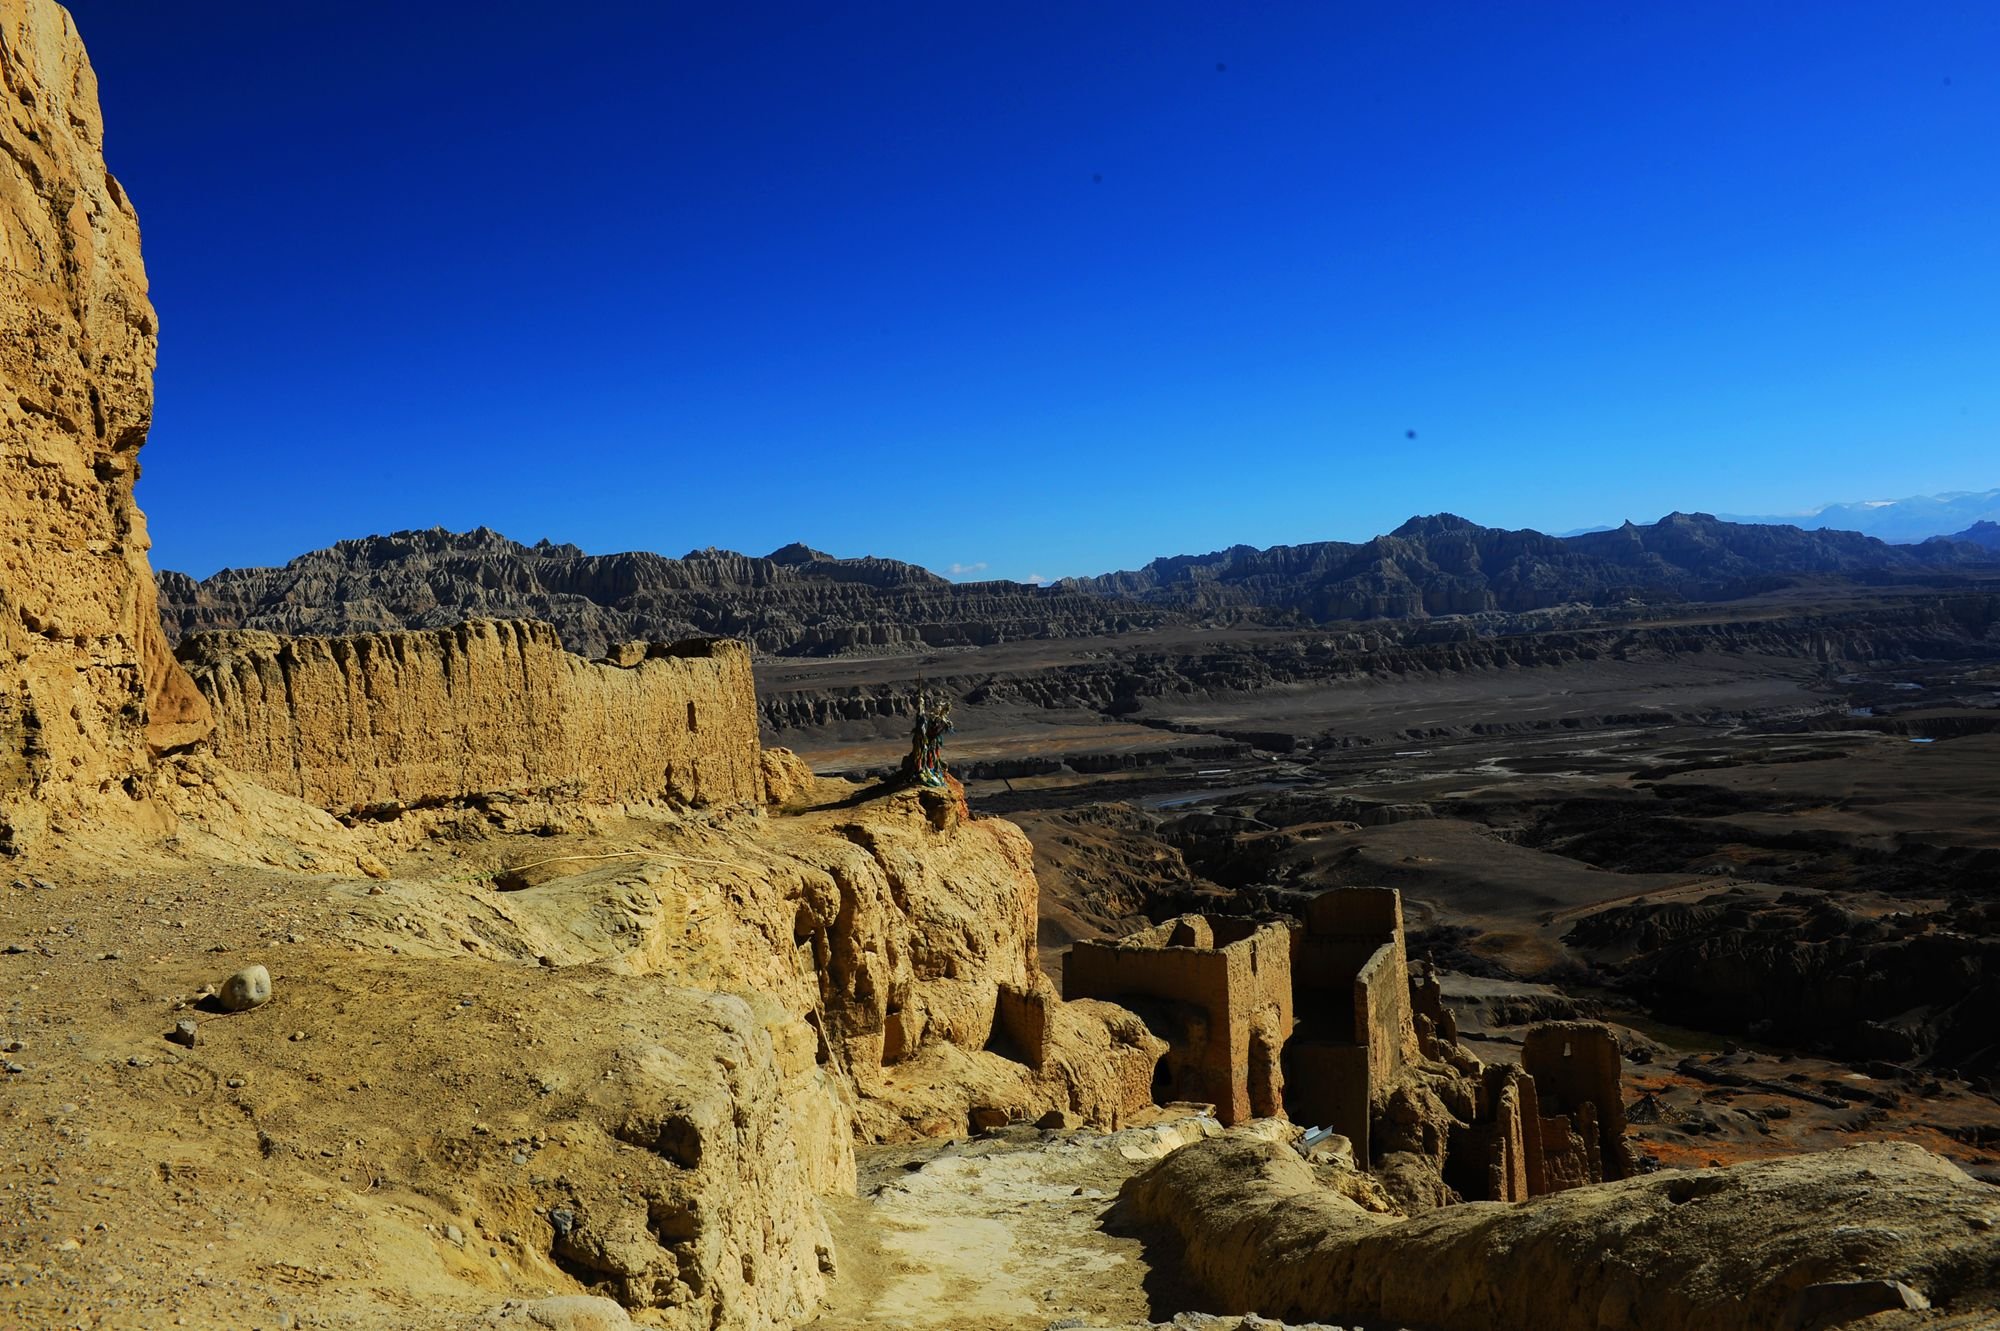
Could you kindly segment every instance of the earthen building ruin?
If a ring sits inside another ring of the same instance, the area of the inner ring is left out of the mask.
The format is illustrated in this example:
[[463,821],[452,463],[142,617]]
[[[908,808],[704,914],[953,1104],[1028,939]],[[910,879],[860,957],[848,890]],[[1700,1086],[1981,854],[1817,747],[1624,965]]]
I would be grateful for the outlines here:
[[1309,902],[1298,924],[1186,915],[1119,939],[1079,941],[1064,966],[1064,997],[1106,999],[1135,1009],[1169,1045],[1155,1080],[1155,1099],[1210,1102],[1226,1126],[1270,1115],[1328,1127],[1349,1139],[1360,1161],[1381,1151],[1377,1126],[1394,1102],[1399,1123],[1390,1149],[1415,1149],[1439,1163],[1444,1179],[1463,1197],[1511,1201],[1630,1174],[1620,1087],[1621,1056],[1609,1028],[1588,1022],[1551,1023],[1532,1030],[1519,1065],[1484,1066],[1458,1047],[1456,1027],[1433,978],[1410,976],[1399,892],[1384,888],[1348,888],[1323,893]]

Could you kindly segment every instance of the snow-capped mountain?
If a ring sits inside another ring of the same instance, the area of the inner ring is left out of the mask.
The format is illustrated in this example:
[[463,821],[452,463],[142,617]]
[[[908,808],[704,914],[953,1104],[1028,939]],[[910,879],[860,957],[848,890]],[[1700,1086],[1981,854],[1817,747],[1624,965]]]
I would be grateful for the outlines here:
[[1868,500],[1829,504],[1805,513],[1774,515],[1720,515],[1724,520],[1739,523],[1794,525],[1809,530],[1821,528],[1860,532],[1888,542],[1909,543],[1960,532],[1980,522],[2000,521],[2000,488],[1981,492],[1954,492],[1889,500]]

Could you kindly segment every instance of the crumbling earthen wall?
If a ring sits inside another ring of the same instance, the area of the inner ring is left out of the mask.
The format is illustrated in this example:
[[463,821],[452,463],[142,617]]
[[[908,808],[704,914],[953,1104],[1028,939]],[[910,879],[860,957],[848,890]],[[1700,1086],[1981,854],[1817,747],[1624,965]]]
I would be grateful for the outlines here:
[[1039,1070],[1045,1066],[1050,1050],[1051,1008],[1058,999],[1051,990],[1038,988],[1020,988],[1002,984],[998,990],[995,1018],[996,1028],[1018,1056],[1030,1067]]
[[1282,1112],[1281,1054],[1294,1026],[1289,931],[1279,924],[1245,927],[1234,921],[1211,922],[1199,916],[1186,916],[1118,940],[1078,942],[1064,964],[1064,997],[1123,1001],[1146,999],[1192,1006],[1202,1012],[1205,1031],[1180,1031],[1168,1065],[1181,1069],[1181,1083],[1172,1089],[1177,1097],[1214,1103],[1220,1120],[1227,1124]]
[[1370,1122],[1376,1103],[1417,1055],[1399,891],[1383,888],[1344,888],[1322,893],[1307,903],[1303,925],[1293,932],[1293,969],[1298,1030],[1287,1056],[1287,1102],[1294,1119],[1329,1126],[1349,1138],[1363,1159],[1371,1148]]
[[[1522,1063],[1484,1066],[1469,1105],[1470,1117],[1452,1122],[1442,1171],[1445,1181],[1467,1200],[1516,1201],[1631,1176],[1634,1164],[1625,1137],[1621,1056],[1614,1032],[1598,1022],[1554,1022],[1532,1026],[1524,1040]],[[1412,993],[1427,1060],[1465,1067],[1469,1057],[1441,1032],[1453,1025],[1439,1000],[1435,976],[1413,982]]]
[[[1615,1033],[1599,1022],[1548,1022],[1532,1028],[1523,1041],[1521,1068],[1535,1080],[1544,1116],[1563,1116],[1565,1129],[1573,1128],[1580,1144],[1587,1180],[1591,1182],[1624,1178],[1631,1172],[1622,1089],[1622,1056]],[[1555,1188],[1553,1167],[1547,1187]]]
[[[1544,1154],[1544,1128],[1535,1081],[1514,1064],[1484,1067],[1480,1087],[1483,1115],[1472,1122],[1452,1124],[1444,1173],[1445,1179],[1465,1200],[1521,1201],[1548,1191]],[[1556,1120],[1566,1130],[1567,1120]]]
[[[1369,1048],[1370,1076],[1377,1086],[1386,1086],[1418,1052],[1410,1002],[1406,945],[1399,891],[1389,888],[1341,888],[1319,894],[1307,904],[1304,927],[1295,933],[1293,966],[1300,991],[1319,991],[1311,1001],[1324,1006],[1330,1015],[1351,1011],[1351,1029],[1342,1034],[1316,1021],[1317,1013],[1301,1011],[1301,1020],[1314,1030],[1316,1038],[1341,1038]],[[1343,1005],[1334,993],[1344,985],[1352,991]]]
[[8,110],[0,121],[0,290],[0,542],[0,843],[29,842],[70,813],[121,822],[158,818],[141,780],[156,753],[198,739],[209,726],[205,706],[171,656],[160,629],[145,521],[132,499],[139,452],[151,424],[157,329],[140,258],[137,214],[106,166],[95,76],[67,12],[48,0],[0,0],[0,77]]
[[760,802],[763,788],[751,663],[747,647],[727,639],[632,647],[610,661],[592,662],[565,652],[551,627],[534,621],[472,621],[439,630],[321,638],[238,631],[193,635],[179,651],[217,719],[212,744],[219,760],[282,792],[331,810],[452,799],[498,792],[554,792],[583,802],[721,804]]
[[1379,947],[1354,978],[1357,1042],[1367,1045],[1370,1082],[1381,1087],[1390,1084],[1408,1057],[1406,1036],[1411,1030],[1405,960],[1400,932],[1395,941]]

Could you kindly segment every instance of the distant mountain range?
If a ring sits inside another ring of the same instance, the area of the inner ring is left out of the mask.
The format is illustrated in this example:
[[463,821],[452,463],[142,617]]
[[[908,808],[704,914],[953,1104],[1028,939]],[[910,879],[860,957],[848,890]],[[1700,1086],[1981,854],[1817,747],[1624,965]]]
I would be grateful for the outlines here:
[[171,638],[206,629],[248,627],[284,633],[342,633],[439,626],[476,616],[537,618],[553,623],[572,650],[598,656],[620,641],[716,634],[743,637],[767,655],[808,655],[980,645],[1025,638],[1076,637],[1181,624],[1250,621],[1293,623],[1524,612],[1581,603],[1603,606],[1734,599],[1814,579],[1881,584],[2000,574],[2000,530],[1986,522],[1957,539],[1898,546],[1853,533],[1727,522],[1708,515],[1675,513],[1658,522],[1569,537],[1483,527],[1449,513],[1413,518],[1391,533],[1362,543],[1325,542],[1157,559],[1140,569],[1037,586],[1005,581],[952,583],[913,564],[877,558],[843,559],[794,543],[760,558],[707,548],[676,559],[645,552],[590,556],[574,545],[522,545],[494,532],[413,531],[347,541],[297,557],[281,568],[226,569],[203,581],[168,571],[159,577],[162,615]]
[[1324,542],[1259,550],[1244,545],[1215,553],[1155,560],[1141,569],[1062,583],[1188,611],[1252,607],[1318,621],[1537,610],[1561,604],[1725,600],[1772,590],[1808,577],[1879,581],[1991,565],[1995,556],[1976,546],[1948,540],[1903,547],[1854,533],[1728,522],[1708,515],[1675,513],[1650,526],[1632,525],[1568,537],[1486,528],[1450,514],[1414,518],[1391,533],[1363,543]]
[[1804,529],[1829,529],[1857,532],[1896,543],[1912,543],[1963,531],[1982,522],[2000,522],[2000,488],[1981,492],[1955,492],[1890,500],[1872,500],[1829,504],[1805,514],[1748,516],[1720,515],[1725,522],[1794,525]]

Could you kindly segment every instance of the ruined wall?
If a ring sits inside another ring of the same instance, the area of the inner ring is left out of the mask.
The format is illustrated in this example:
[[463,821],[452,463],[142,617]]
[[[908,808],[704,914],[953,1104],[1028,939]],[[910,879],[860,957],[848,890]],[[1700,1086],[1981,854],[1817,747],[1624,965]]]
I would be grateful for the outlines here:
[[452,798],[501,791],[553,791],[586,802],[617,803],[663,800],[691,805],[760,801],[763,788],[750,658],[744,644],[719,639],[628,649],[611,661],[590,662],[563,651],[552,627],[531,621],[470,621],[447,629],[328,638],[292,638],[246,631],[193,635],[180,651],[217,720],[212,742],[217,758],[286,794],[329,809]]
[[1333,1126],[1364,1152],[1369,1148],[1371,1107],[1394,1086],[1403,1069],[1418,1056],[1399,892],[1384,888],[1343,888],[1322,893],[1307,903],[1303,926],[1291,935],[1299,1035],[1291,1050],[1288,1099],[1296,1119]]
[[1424,1086],[1445,1130],[1447,1147],[1438,1163],[1445,1182],[1467,1200],[1515,1201],[1630,1177],[1635,1171],[1623,1108],[1622,1059],[1614,1032],[1600,1022],[1547,1022],[1531,1028],[1524,1039],[1521,1063],[1484,1066],[1441,1032],[1448,1025],[1434,977],[1425,977],[1410,986],[1428,1066],[1412,1066],[1397,1094],[1410,1107],[1425,1102]]
[[1199,1007],[1206,1015],[1206,1030],[1174,1033],[1181,1038],[1169,1058],[1185,1069],[1188,1083],[1175,1093],[1215,1104],[1219,1121],[1229,1124],[1282,1113],[1281,1054],[1294,1028],[1289,930],[1281,925],[1245,927],[1241,921],[1212,921],[1189,915],[1115,941],[1081,940],[1068,955],[1064,968],[1064,997],[1126,1001],[1145,998]]
[[[1307,904],[1304,928],[1295,935],[1293,965],[1301,991],[1301,1019],[1325,1039],[1344,1038],[1370,1047],[1370,1074],[1377,1086],[1387,1085],[1404,1064],[1418,1056],[1417,1041],[1410,1003],[1407,955],[1399,892],[1389,888],[1342,888],[1322,893]],[[1316,1024],[1317,1013],[1304,1011],[1310,1002],[1343,1011],[1333,991],[1351,984],[1352,1030],[1344,1034]],[[1305,991],[1321,991],[1308,1000]]]
[[1328,1127],[1349,1139],[1358,1160],[1368,1161],[1372,1153],[1372,1092],[1368,1046],[1299,1039],[1288,1045],[1285,1056],[1285,1099],[1290,1117],[1303,1124]]
[[156,820],[140,778],[156,752],[196,740],[208,727],[205,706],[174,662],[161,634],[145,522],[133,500],[139,452],[151,424],[156,337],[133,207],[106,167],[95,76],[67,12],[47,0],[0,0],[0,83],[7,111],[0,119],[0,368],[0,476],[0,804],[0,842],[28,844],[69,815],[88,811],[95,820]]
[[[1549,1128],[1544,1134],[1544,1149],[1573,1128],[1587,1181],[1616,1180],[1631,1173],[1622,1088],[1622,1055],[1615,1035],[1608,1026],[1592,1022],[1552,1022],[1533,1027],[1524,1039],[1521,1068],[1535,1081]],[[1553,1159],[1547,1171],[1546,1191],[1561,1187]],[[1559,1176],[1565,1184],[1573,1174],[1573,1168]]]
[[[1446,1182],[1465,1199],[1516,1202],[1547,1191],[1543,1149],[1543,1126],[1535,1083],[1517,1065],[1485,1066],[1481,1076],[1485,1118],[1469,1123],[1452,1123],[1443,1174]],[[1556,1120],[1566,1128],[1568,1120]]]
[[1400,931],[1393,943],[1385,943],[1374,952],[1354,979],[1354,999],[1357,1042],[1366,1043],[1371,1084],[1387,1087],[1407,1061],[1413,1030],[1409,1009],[1405,954]]

